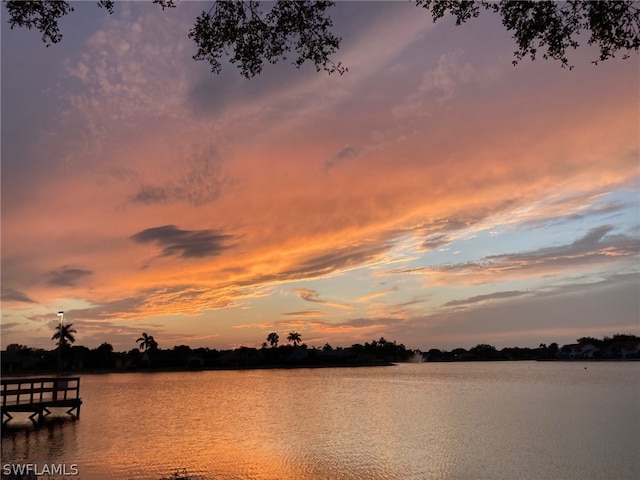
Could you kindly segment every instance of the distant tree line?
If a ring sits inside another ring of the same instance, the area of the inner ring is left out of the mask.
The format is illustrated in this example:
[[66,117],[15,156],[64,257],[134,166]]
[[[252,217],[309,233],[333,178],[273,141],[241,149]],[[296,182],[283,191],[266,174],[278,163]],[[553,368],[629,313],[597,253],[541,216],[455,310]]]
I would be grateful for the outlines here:
[[[321,347],[309,346],[302,342],[302,336],[296,332],[290,332],[287,337],[288,344],[279,344],[279,335],[272,331],[260,348],[242,346],[238,348],[218,350],[204,347],[192,348],[186,345],[180,345],[167,349],[161,349],[153,336],[143,333],[135,342],[137,347],[125,352],[115,352],[111,344],[106,342],[92,349],[79,345],[71,345],[72,339],[62,343],[57,332],[52,339],[57,341],[58,347],[51,350],[33,348],[18,344],[10,344],[2,354],[2,373],[42,373],[55,371],[61,358],[63,372],[118,370],[127,371],[186,369],[207,369],[316,366],[340,366],[377,365],[413,361],[445,362],[454,361],[491,361],[589,359],[640,359],[640,337],[630,334],[618,334],[600,339],[592,337],[581,337],[573,344],[560,346],[556,343],[546,344],[542,343],[536,348],[507,347],[499,350],[491,344],[479,344],[470,349],[458,348],[449,351],[434,348],[424,351],[407,349],[404,345],[384,338],[346,347],[334,347],[327,343]],[[74,331],[69,324],[62,334],[68,333],[72,338]]]
[[202,347],[194,349],[186,345],[179,345],[169,349],[162,349],[152,335],[144,333],[134,342],[139,346],[126,352],[114,352],[112,345],[106,342],[94,349],[79,345],[71,345],[72,341],[61,342],[57,334],[52,338],[57,340],[58,347],[52,350],[38,349],[12,343],[2,355],[2,372],[51,372],[57,369],[58,361],[63,372],[114,370],[132,371],[145,370],[224,368],[246,368],[347,365],[372,365],[406,361],[414,352],[406,349],[404,345],[382,339],[363,344],[356,344],[349,348],[333,347],[327,343],[322,348],[310,347],[303,343],[301,333],[291,331],[286,338],[289,344],[279,345],[279,335],[272,331],[260,348],[242,346],[236,349],[220,350]]
[[507,347],[500,350],[490,344],[479,344],[469,350],[462,348],[457,348],[450,351],[435,349],[428,350],[423,356],[426,361],[475,361],[520,360],[606,359],[633,359],[640,358],[640,337],[630,334],[615,334],[611,337],[605,336],[600,340],[593,337],[582,337],[577,339],[575,344],[569,344],[561,346],[554,342],[549,345],[542,343],[536,348]]

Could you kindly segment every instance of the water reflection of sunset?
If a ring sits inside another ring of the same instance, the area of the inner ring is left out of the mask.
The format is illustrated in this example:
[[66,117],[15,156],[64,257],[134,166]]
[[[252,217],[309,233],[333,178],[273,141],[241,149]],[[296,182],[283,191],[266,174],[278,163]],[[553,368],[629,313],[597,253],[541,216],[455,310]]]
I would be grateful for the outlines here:
[[321,479],[350,480],[364,478],[378,480],[422,478],[441,480],[484,477],[499,480],[513,479],[520,475],[547,480],[558,478],[636,478],[640,467],[636,453],[640,441],[638,429],[628,427],[639,422],[638,362],[590,362],[587,371],[577,362],[431,362],[382,367],[108,374],[82,376],[83,403],[81,420],[47,423],[42,429],[3,430],[2,444],[3,464],[22,462],[77,465],[80,478],[87,480],[159,480],[184,469],[192,479],[314,480]]

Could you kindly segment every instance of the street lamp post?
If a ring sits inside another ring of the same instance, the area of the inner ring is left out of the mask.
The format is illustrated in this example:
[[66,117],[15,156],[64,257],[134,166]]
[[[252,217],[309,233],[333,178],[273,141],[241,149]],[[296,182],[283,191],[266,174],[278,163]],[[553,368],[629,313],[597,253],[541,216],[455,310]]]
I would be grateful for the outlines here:
[[60,374],[61,362],[61,357],[62,339],[63,341],[62,335],[63,331],[62,330],[63,323],[64,313],[63,311],[59,311],[56,315],[60,317],[59,333],[58,354],[58,360],[57,377],[59,378]]

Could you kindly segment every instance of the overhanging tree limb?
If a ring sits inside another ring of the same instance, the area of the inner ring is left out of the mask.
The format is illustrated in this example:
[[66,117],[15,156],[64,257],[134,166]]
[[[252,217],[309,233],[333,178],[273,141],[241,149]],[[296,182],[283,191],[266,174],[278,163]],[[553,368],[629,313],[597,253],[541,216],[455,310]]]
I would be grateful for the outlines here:
[[317,71],[324,70],[330,73],[337,72],[341,74],[347,70],[340,62],[334,63],[329,57],[338,50],[341,39],[330,32],[332,21],[325,10],[334,4],[330,1],[277,1],[267,13],[263,13],[258,0],[247,1],[217,1],[211,10],[202,13],[189,33],[189,37],[195,41],[199,51],[192,57],[197,60],[204,60],[210,63],[212,72],[219,73],[222,67],[221,59],[226,56],[230,56],[230,62],[237,65],[243,76],[250,78],[260,73],[265,62],[273,64],[286,59],[292,51],[296,55],[292,63],[299,67],[307,61],[312,61]]
[[[270,8],[263,11],[260,0],[218,0],[212,2],[211,8],[198,16],[188,35],[196,43],[197,51],[193,58],[209,62],[213,73],[221,72],[223,57],[237,65],[242,75],[249,78],[261,73],[265,62],[276,63],[291,56],[292,63],[297,67],[309,61],[313,63],[317,71],[344,73],[347,69],[339,62],[335,62],[330,58],[340,47],[341,38],[331,34],[332,20],[327,11],[335,2],[327,0],[274,1],[269,3]],[[518,48],[514,53],[514,65],[527,56],[534,60],[539,56],[560,61],[562,66],[572,68],[567,56],[568,51],[576,48],[584,41],[599,48],[599,55],[592,63],[597,63],[614,57],[622,50],[622,58],[628,58],[632,52],[640,50],[640,2],[632,0],[603,0],[599,1],[569,0],[560,2],[523,0],[416,0],[416,4],[429,10],[434,22],[451,13],[458,25],[477,17],[483,9],[500,15],[504,26],[513,36]],[[24,1],[2,0],[9,15],[8,22],[12,28],[21,27],[39,30],[46,45],[57,43],[63,38],[58,26],[58,20],[74,10],[70,3],[65,1]],[[99,0],[98,5],[113,14],[115,0]],[[175,0],[152,0],[164,9],[175,7]]]
[[598,47],[600,51],[599,57],[593,63],[613,58],[619,50],[624,50],[623,58],[628,58],[631,52],[640,48],[640,2],[631,0],[599,1],[570,0],[561,2],[543,1],[525,1],[503,0],[499,2],[459,0],[417,0],[417,5],[429,9],[435,22],[448,12],[456,18],[456,24],[459,25],[479,15],[481,7],[499,14],[506,29],[511,33],[519,48],[514,53],[514,65],[527,56],[534,60],[541,49],[542,57],[546,59],[550,58],[560,61],[562,65],[572,68],[567,57],[567,50],[578,48],[581,32],[590,32],[587,43]]

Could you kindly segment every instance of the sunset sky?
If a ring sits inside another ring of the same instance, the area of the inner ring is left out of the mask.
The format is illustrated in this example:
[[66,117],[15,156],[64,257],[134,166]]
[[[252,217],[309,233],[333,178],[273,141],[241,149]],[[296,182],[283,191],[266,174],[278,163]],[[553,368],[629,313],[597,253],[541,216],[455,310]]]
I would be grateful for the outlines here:
[[62,43],[46,48],[38,32],[8,28],[6,11],[2,11],[2,338],[2,348],[13,342],[49,349],[59,309],[77,330],[76,343],[92,348],[109,341],[117,351],[129,350],[143,331],[155,337],[161,348],[260,346],[272,330],[282,338],[296,330],[308,346],[347,346],[383,337],[416,349],[468,347],[484,342],[501,347],[573,342],[578,337],[640,332],[640,197],[639,55],[592,65],[598,51],[588,46],[569,53],[574,70],[541,59],[512,65],[515,43],[492,13],[457,28],[449,17],[434,25],[428,13],[409,2],[339,3],[332,10],[336,34],[344,39],[335,57],[350,69],[344,76],[317,73],[311,64],[299,70],[287,62],[266,67],[263,74],[247,81],[234,65],[225,65],[221,75],[211,74],[208,64],[191,59],[196,47],[186,35],[195,18],[210,3],[184,2],[166,12],[149,3],[119,3],[113,16],[87,1],[61,23]]

